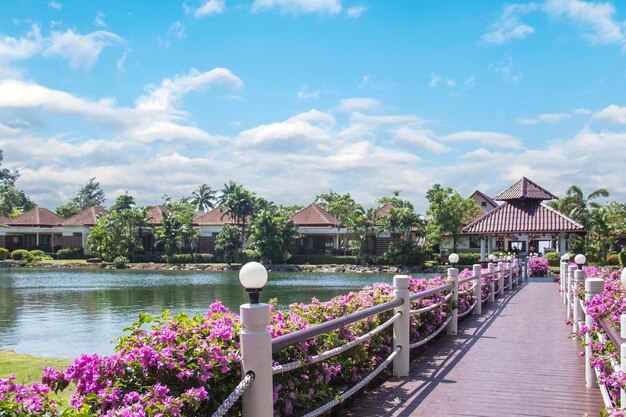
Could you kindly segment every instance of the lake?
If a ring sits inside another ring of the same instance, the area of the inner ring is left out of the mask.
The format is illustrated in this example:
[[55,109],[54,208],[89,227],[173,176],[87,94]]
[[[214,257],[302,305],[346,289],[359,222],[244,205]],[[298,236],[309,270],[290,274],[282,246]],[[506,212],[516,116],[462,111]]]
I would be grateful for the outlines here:
[[[74,358],[83,353],[112,354],[114,346],[111,341],[122,334],[124,329],[137,320],[139,313],[157,314],[164,310],[194,312],[204,312],[213,301],[220,300],[230,309],[238,313],[240,305],[247,302],[247,294],[239,282],[237,272],[212,272],[117,270],[38,269],[0,269],[0,348],[42,357]],[[295,302],[308,302],[314,296],[323,301],[376,282],[392,283],[392,274],[350,274],[282,273],[270,272],[268,283],[260,297],[263,302],[276,297],[281,308]]]

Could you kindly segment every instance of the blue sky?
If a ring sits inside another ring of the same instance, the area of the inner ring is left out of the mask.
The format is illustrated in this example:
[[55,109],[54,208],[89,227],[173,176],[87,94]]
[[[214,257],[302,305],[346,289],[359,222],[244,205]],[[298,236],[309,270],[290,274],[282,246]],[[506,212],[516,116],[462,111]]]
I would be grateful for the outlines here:
[[204,182],[218,189],[231,178],[268,199],[287,204],[308,204],[316,194],[331,189],[350,193],[367,207],[396,188],[425,211],[424,193],[434,182],[452,186],[467,196],[475,189],[494,195],[524,175],[560,195],[570,184],[580,184],[586,192],[606,186],[619,201],[626,200],[626,125],[626,6],[619,3],[564,0],[510,3],[486,1],[205,0],[177,2],[87,2],[53,1],[0,3],[0,147],[5,152],[5,166],[21,170],[19,184],[38,204],[52,208],[66,202],[91,177],[96,177],[106,191],[109,204],[126,189],[143,204],[157,204],[164,193],[180,198]]

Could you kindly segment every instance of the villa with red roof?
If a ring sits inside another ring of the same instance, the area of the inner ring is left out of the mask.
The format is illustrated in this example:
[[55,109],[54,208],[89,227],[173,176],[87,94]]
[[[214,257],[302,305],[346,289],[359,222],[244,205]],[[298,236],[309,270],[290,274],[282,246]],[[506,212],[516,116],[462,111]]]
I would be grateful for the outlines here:
[[[544,203],[545,200],[558,199],[555,195],[523,176],[519,181],[496,196],[494,200],[505,202],[481,215],[466,226],[461,231],[466,243],[473,239],[479,245],[458,246],[459,251],[481,252],[481,259],[485,259],[486,254],[495,251],[503,251],[524,253],[541,252],[558,249],[561,254],[567,250],[567,239],[569,235],[586,233],[584,226]],[[448,244],[445,250],[451,250]]]

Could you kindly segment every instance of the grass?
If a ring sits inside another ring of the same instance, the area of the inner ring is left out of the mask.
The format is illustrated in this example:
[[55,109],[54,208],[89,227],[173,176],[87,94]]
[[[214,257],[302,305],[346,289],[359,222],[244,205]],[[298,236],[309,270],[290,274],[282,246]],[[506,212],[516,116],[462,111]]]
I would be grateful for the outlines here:
[[[17,383],[28,384],[36,382],[40,382],[40,378],[43,368],[47,366],[57,369],[63,369],[69,365],[72,361],[67,359],[43,358],[34,357],[27,354],[22,354],[6,351],[0,351],[0,378],[5,378],[15,374]],[[59,392],[56,396],[60,403],[67,404],[71,398],[75,386],[72,384],[62,392]]]
[[57,259],[55,260],[50,260],[40,261],[40,262],[54,265],[65,264],[87,264],[86,259],[67,259],[69,260],[61,259]]

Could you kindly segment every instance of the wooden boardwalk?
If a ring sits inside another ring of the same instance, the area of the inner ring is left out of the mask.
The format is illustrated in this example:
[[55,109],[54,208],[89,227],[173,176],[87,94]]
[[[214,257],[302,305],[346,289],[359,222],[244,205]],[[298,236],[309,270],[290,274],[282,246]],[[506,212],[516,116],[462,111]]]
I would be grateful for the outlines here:
[[459,334],[455,336],[444,336],[428,347],[411,362],[410,377],[403,379],[393,379],[355,399],[353,406],[345,412],[349,417],[396,416],[582,416],[586,414],[597,416],[603,405],[599,389],[585,389],[584,361],[578,354],[582,349],[579,343],[570,338],[570,327],[564,324],[565,309],[558,294],[557,283],[532,281],[513,293],[483,308],[483,315],[468,317],[459,324]]

